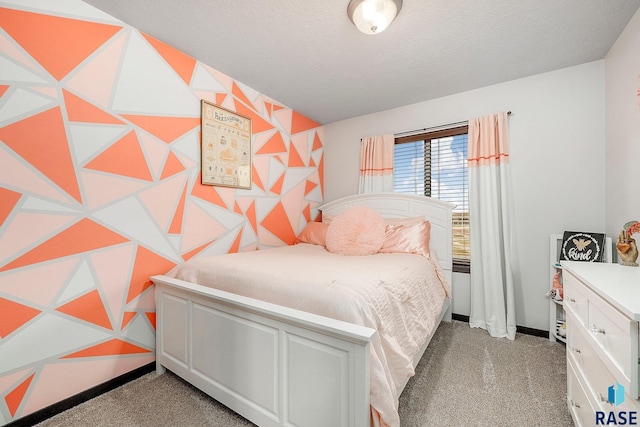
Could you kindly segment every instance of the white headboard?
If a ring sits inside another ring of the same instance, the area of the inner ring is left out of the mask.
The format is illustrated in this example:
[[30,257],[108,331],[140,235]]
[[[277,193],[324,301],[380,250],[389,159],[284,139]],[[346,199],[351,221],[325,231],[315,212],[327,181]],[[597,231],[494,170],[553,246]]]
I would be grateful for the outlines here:
[[452,263],[452,211],[455,206],[453,204],[424,196],[395,193],[368,193],[349,196],[324,204],[319,207],[323,214],[329,216],[335,216],[351,206],[363,206],[368,207],[378,212],[385,218],[398,218],[423,216],[431,222],[430,249],[437,254],[440,265],[445,272],[449,283],[451,283]]

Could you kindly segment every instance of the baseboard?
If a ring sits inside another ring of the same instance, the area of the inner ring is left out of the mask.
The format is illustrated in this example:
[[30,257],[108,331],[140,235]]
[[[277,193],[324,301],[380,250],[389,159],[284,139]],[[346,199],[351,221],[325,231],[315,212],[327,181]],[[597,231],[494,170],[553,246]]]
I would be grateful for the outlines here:
[[67,410],[82,403],[125,384],[146,374],[155,370],[155,361],[129,372],[75,395],[42,409],[4,425],[3,427],[23,427],[32,426]]
[[519,333],[535,336],[544,338],[548,338],[549,336],[549,331],[541,330],[538,329],[521,326],[516,326],[516,331]]
[[[520,333],[539,337],[548,338],[549,336],[549,331],[540,330],[538,329],[521,326],[516,326],[516,332]],[[468,323],[469,321],[469,316],[457,314],[452,314],[452,319]]]

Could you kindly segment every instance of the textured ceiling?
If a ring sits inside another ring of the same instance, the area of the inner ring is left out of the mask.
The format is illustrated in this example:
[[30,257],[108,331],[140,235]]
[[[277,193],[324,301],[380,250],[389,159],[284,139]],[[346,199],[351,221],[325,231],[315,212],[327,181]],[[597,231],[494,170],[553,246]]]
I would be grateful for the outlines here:
[[372,36],[365,35],[356,30],[346,15],[348,0],[235,0],[85,0],[85,1],[291,108],[323,124],[427,100],[604,58],[610,48],[640,5],[639,0],[474,0],[406,0],[398,17],[385,32]]

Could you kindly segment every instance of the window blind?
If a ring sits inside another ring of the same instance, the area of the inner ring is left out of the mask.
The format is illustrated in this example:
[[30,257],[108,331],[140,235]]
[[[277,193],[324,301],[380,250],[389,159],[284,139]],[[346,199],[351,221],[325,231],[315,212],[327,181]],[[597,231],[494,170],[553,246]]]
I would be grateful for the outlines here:
[[416,135],[409,137],[397,138],[394,153],[394,191],[399,192],[428,196],[452,203],[456,205],[453,214],[453,246],[454,268],[456,263],[463,266],[458,271],[468,270],[470,257],[467,152],[468,138],[465,127],[450,130],[449,135],[441,131]]

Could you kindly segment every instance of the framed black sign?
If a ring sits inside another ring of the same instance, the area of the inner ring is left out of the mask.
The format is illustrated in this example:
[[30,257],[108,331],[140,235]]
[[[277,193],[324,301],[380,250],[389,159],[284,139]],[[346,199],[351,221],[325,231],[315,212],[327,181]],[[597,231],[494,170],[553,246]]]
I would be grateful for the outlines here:
[[601,262],[603,259],[605,240],[605,233],[580,232],[564,231],[560,255],[560,260],[592,262]]

